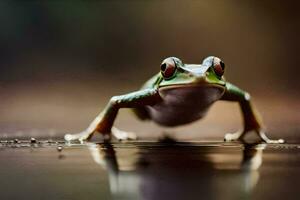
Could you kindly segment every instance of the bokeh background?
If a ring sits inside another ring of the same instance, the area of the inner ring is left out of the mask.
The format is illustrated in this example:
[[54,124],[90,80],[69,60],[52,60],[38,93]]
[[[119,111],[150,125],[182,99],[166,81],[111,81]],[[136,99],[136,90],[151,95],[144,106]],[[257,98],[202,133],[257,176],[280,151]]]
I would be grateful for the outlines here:
[[[177,56],[187,63],[201,63],[203,58],[209,55],[215,55],[223,59],[226,64],[226,79],[253,94],[254,101],[264,118],[269,135],[293,140],[300,136],[299,91],[299,58],[300,13],[295,1],[241,1],[235,0],[221,1],[213,0],[211,1],[44,1],[0,1],[0,132],[2,138],[38,136],[43,137],[60,137],[66,133],[82,131],[105,105],[111,96],[137,90],[149,77],[158,72],[161,61],[167,56]],[[233,131],[241,127],[240,113],[237,104],[225,102],[215,104],[205,119],[190,125],[174,129],[164,129],[150,122],[140,122],[130,115],[128,110],[122,110],[116,123],[119,128],[136,132],[142,137],[159,136],[163,134],[171,134],[176,137],[190,139],[222,138],[224,133]]]

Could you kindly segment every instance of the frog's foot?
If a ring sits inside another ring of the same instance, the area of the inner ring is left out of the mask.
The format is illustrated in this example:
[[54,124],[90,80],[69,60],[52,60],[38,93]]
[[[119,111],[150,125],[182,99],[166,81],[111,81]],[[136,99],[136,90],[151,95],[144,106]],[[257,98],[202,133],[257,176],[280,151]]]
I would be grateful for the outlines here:
[[[244,137],[247,133],[251,132],[251,130],[249,131],[242,131],[235,133],[229,133],[225,135],[224,141],[234,141],[239,140],[243,142],[244,142]],[[264,131],[260,130],[255,130],[255,131],[258,135],[262,142],[264,142],[270,144],[279,144],[284,143],[284,140],[282,139],[275,140],[269,139],[266,135]]]
[[76,134],[66,134],[64,137],[65,140],[70,142],[71,141],[75,141],[77,140],[81,142],[88,140],[92,137],[93,133],[93,132],[84,131]]
[[224,138],[224,141],[234,141],[239,140],[243,141],[243,136],[244,138],[245,132],[243,131],[238,131],[240,132],[232,133],[227,133]]
[[115,127],[112,127],[111,132],[113,136],[119,140],[136,140],[137,138],[136,134],[131,132],[128,132],[120,130]]
[[271,144],[280,144],[284,143],[284,140],[282,139],[273,140],[268,138],[265,133],[265,132],[261,130],[257,130],[259,131],[256,131],[261,140],[266,143]]

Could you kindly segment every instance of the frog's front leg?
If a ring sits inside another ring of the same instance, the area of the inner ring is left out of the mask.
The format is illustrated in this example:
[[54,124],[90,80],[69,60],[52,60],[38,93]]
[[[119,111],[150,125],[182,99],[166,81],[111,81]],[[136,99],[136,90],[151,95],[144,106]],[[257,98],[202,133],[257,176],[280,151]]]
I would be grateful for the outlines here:
[[230,134],[226,134],[225,136],[225,140],[228,141],[239,140],[243,140],[244,136],[248,133],[252,131],[254,131],[257,133],[261,140],[267,143],[281,143],[285,142],[281,139],[277,140],[272,140],[267,137],[263,129],[262,121],[260,116],[259,114],[255,109],[250,100],[250,95],[246,92],[233,85],[229,83],[226,83],[226,90],[222,100],[235,101],[239,102],[243,117],[244,124],[244,128],[241,132]]
[[161,99],[157,89],[147,89],[139,91],[130,93],[125,95],[117,96],[112,97],[109,102],[105,108],[92,122],[86,130],[80,133],[76,134],[68,134],[64,136],[67,141],[75,140],[79,140],[81,141],[90,139],[96,131],[102,134],[107,138],[110,139],[111,133],[112,131],[124,137],[124,132],[121,131],[115,128],[113,128],[113,124],[118,112],[119,108],[133,108],[142,107],[148,105],[153,105],[162,100]]

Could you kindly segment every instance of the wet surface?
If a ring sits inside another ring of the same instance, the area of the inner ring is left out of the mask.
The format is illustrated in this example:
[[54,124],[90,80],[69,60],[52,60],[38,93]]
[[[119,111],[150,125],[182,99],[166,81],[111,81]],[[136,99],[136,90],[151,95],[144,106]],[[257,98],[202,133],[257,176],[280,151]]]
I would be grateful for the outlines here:
[[12,140],[2,141],[0,145],[0,175],[1,199],[131,199],[147,200],[154,199],[266,199],[299,199],[300,171],[300,145],[294,144],[269,145],[261,144],[249,144],[213,142],[182,142],[178,143],[168,139],[163,143],[146,141],[134,142],[120,142],[109,144],[66,144],[61,141],[39,141],[32,138],[28,140]]

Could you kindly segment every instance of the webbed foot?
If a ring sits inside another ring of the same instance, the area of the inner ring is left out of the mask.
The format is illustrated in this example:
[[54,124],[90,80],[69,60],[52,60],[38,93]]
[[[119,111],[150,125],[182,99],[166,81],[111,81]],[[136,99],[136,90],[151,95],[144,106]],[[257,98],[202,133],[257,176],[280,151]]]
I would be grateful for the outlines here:
[[69,142],[71,141],[75,141],[77,140],[81,142],[89,140],[92,137],[93,133],[94,132],[90,132],[85,131],[75,134],[66,134],[64,137],[65,140]]
[[245,133],[244,131],[238,131],[240,132],[233,133],[229,133],[225,134],[224,139],[224,141],[236,141],[238,140],[243,141],[243,137]]
[[[115,127],[112,127],[111,132],[112,133],[110,134],[102,134],[105,142],[109,142],[111,138],[111,134],[114,136],[117,139],[121,141],[122,140],[136,140],[137,138],[136,134],[132,133],[133,132],[128,132],[120,130]],[[81,143],[88,140],[93,136],[94,132],[86,131],[81,132],[76,134],[66,134],[64,137],[65,140],[70,142],[71,141],[80,141]]]
[[[225,135],[224,140],[225,141],[236,141],[238,140],[244,142],[244,137],[247,133],[251,132],[251,130],[249,131],[242,131],[235,133],[229,133]],[[284,140],[282,139],[275,140],[269,139],[266,135],[264,131],[260,130],[255,130],[255,131],[261,140],[262,142],[270,144],[279,144],[284,143]]]
[[282,139],[272,140],[274,139],[269,139],[266,135],[264,131],[259,130],[257,131],[256,131],[259,137],[260,137],[263,142],[270,144],[280,144],[284,143],[284,140]]
[[137,138],[136,134],[131,132],[128,132],[120,130],[115,127],[112,127],[112,128],[111,132],[113,136],[117,139],[121,141],[122,140],[136,140]]

